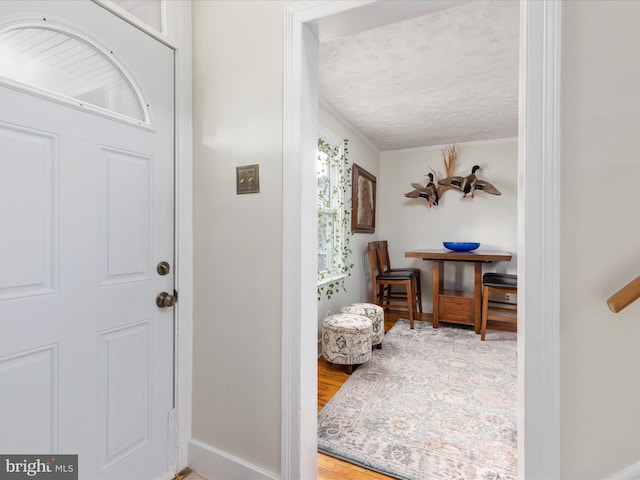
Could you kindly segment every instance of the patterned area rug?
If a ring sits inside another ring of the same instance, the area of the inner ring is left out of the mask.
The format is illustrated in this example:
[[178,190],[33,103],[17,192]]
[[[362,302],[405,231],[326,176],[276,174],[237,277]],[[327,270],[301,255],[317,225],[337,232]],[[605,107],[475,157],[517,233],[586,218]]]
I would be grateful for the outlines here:
[[415,330],[410,330],[408,320],[399,320],[384,338],[382,350],[374,349],[371,360],[357,368],[340,390],[321,411],[318,418],[318,450],[327,454],[400,479],[457,479],[472,480],[515,479],[517,475],[516,444],[517,410],[516,333],[488,331],[485,343],[471,330],[445,326],[433,329],[430,323],[415,321]]

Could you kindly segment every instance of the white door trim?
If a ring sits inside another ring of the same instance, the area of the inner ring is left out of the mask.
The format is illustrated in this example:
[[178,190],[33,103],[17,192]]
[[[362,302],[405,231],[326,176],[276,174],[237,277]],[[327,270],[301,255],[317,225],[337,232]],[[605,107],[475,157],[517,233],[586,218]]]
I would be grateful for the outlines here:
[[193,322],[193,149],[192,102],[192,2],[174,0],[166,2],[166,16],[168,33],[176,51],[176,112],[176,177],[175,246],[176,287],[179,293],[176,315],[176,370],[175,386],[176,412],[176,472],[188,466],[189,442],[192,436]]
[[92,0],[171,48],[175,50],[175,177],[175,282],[179,297],[175,310],[175,339],[176,344],[175,361],[175,423],[176,445],[175,458],[168,461],[175,466],[176,473],[188,465],[188,445],[191,438],[192,404],[192,370],[193,304],[193,168],[192,115],[192,37],[191,2],[179,0],[165,0],[164,4],[166,35],[153,30],[109,1]]
[[523,307],[518,327],[519,411],[518,440],[519,478],[560,478],[560,400],[559,395],[560,339],[560,98],[561,0],[522,1],[521,17],[519,149],[518,228],[518,273],[521,286],[518,293],[518,301]]
[[[560,473],[559,398],[559,153],[560,1],[522,0],[521,45],[519,161],[520,178],[518,214],[519,220],[518,269],[522,284],[518,299],[522,306],[519,333],[519,377],[519,478],[558,478]],[[313,260],[314,230],[308,227],[304,218],[315,218],[310,200],[305,196],[307,167],[301,160],[307,149],[301,136],[313,136],[317,130],[317,121],[309,111],[317,99],[317,75],[309,71],[308,60],[314,56],[315,39],[305,32],[318,32],[323,23],[336,20],[353,21],[353,17],[366,18],[367,13],[384,2],[358,1],[338,2],[297,2],[285,10],[284,94],[283,223],[283,263],[282,306],[282,475],[282,479],[315,478],[317,474],[316,437],[316,362],[307,358],[315,346],[316,327],[315,322],[317,306],[313,287],[316,273]],[[416,2],[394,2],[397,9]],[[530,320],[525,337],[525,318]]]

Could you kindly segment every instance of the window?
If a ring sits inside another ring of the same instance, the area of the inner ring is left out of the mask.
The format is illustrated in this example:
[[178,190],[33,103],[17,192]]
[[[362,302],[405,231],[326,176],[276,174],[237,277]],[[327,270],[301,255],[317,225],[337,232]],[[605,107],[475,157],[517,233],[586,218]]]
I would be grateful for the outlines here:
[[50,26],[42,27],[26,25],[12,27],[0,32],[0,77],[26,85],[36,87],[44,92],[75,100],[82,105],[89,104],[125,117],[141,121],[147,120],[141,101],[128,78],[114,62],[113,55],[99,49],[89,41]]
[[323,135],[318,139],[317,160],[317,194],[318,228],[318,294],[320,298],[324,292],[329,299],[340,288],[345,289],[341,280],[348,276],[353,264],[350,263],[349,233],[347,229],[349,210],[346,204],[346,193],[350,191],[351,178],[350,180],[351,169],[348,164],[347,155],[347,140],[340,141],[333,139],[328,135]]

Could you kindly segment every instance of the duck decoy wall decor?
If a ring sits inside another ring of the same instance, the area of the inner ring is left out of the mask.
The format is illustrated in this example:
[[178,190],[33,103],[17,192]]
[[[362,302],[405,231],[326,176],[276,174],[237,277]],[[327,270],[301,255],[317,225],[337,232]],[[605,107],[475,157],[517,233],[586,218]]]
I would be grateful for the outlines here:
[[438,190],[436,186],[433,181],[433,173],[426,174],[430,178],[426,185],[419,183],[414,183],[410,184],[415,188],[412,192],[406,193],[405,196],[409,198],[423,198],[427,201],[430,209],[434,205],[438,205],[439,197]]
[[483,191],[490,194],[497,195],[501,195],[501,192],[490,183],[486,181],[477,179],[476,171],[483,169],[478,165],[474,165],[472,168],[471,174],[465,177],[459,176],[452,176],[439,181],[440,184],[446,186],[450,186],[463,192],[463,197],[466,197],[469,193],[474,199],[476,190]]
[[[457,159],[457,153],[455,145],[451,145],[442,149],[445,177],[436,179],[439,185],[435,186],[433,173],[426,174],[429,180],[423,183],[412,183],[414,190],[405,194],[405,197],[412,198],[422,198],[426,200],[430,209],[434,205],[438,205],[445,191],[452,189],[456,189],[463,193],[463,198],[470,194],[471,198],[475,198],[475,192],[480,191],[494,195],[501,195],[500,191],[488,181],[477,178],[476,172],[483,169],[478,165],[473,166],[469,175],[465,176],[453,175]],[[438,174],[435,170],[431,169],[436,175],[438,178]]]

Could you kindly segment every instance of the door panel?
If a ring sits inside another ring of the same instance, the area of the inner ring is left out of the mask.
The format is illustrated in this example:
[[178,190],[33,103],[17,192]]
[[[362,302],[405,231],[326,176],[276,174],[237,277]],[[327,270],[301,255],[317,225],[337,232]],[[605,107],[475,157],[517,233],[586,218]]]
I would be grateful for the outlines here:
[[[104,269],[101,284],[105,285],[149,279],[151,273],[149,269],[150,265],[151,217],[153,206],[153,199],[151,193],[151,178],[152,157],[131,152],[119,151],[102,145],[100,149],[100,194],[99,216],[101,220],[100,235],[102,263]],[[121,232],[129,232],[126,236]]]
[[57,137],[31,128],[23,128],[2,122],[0,126],[0,152],[3,152],[2,168],[11,171],[12,175],[0,175],[0,214],[2,218],[10,218],[16,204],[21,205],[21,216],[16,218],[12,229],[4,229],[0,238],[0,250],[4,252],[13,252],[20,248],[26,249],[32,254],[21,262],[19,256],[7,255],[2,267],[5,273],[0,278],[0,299],[6,299],[50,293],[55,290],[57,242],[55,228],[58,212],[57,199],[57,176],[59,159],[57,149]]
[[[173,51],[90,1],[55,2],[28,2],[35,22],[40,21],[55,29],[58,17],[73,31],[93,40],[113,54],[138,86],[151,118],[148,125],[67,103],[33,90],[0,82],[0,209],[3,218],[0,253],[0,391],[13,393],[0,395],[0,452],[25,454],[78,453],[81,478],[128,479],[154,479],[170,469],[168,418],[173,407],[173,355],[174,309],[157,307],[154,300],[160,291],[173,292],[173,188],[174,182]],[[0,33],[7,24],[4,19],[21,12],[25,2],[0,2]],[[171,273],[162,277],[155,269],[160,260],[171,264]]]
[[100,352],[101,358],[99,375],[101,404],[99,412],[101,445],[99,455],[100,471],[104,471],[123,458],[142,448],[150,442],[151,408],[150,404],[152,371],[151,344],[151,326],[149,320],[105,332],[100,333]]
[[57,369],[57,345],[51,345],[42,348],[5,357],[0,363],[0,385],[11,385],[13,389],[10,395],[21,399],[21,408],[13,412],[12,418],[3,422],[2,436],[11,439],[11,447],[13,452],[23,452],[35,449],[44,452],[56,451],[55,435],[57,420],[57,403],[56,386],[58,382]]

